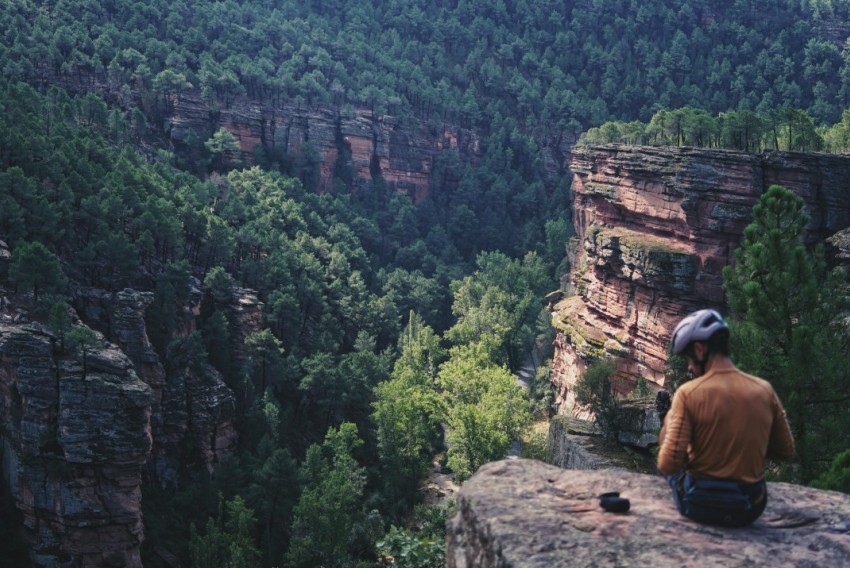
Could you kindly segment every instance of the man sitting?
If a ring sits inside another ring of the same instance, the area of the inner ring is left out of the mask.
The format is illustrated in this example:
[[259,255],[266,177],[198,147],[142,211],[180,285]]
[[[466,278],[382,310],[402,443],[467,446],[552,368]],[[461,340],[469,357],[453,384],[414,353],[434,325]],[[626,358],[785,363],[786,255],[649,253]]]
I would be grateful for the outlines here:
[[675,392],[670,410],[665,418],[659,436],[660,445],[657,467],[667,478],[673,491],[673,499],[681,514],[700,522],[730,526],[747,526],[760,516],[767,503],[767,490],[764,478],[765,459],[790,460],[794,454],[794,442],[783,407],[770,384],[763,379],[743,373],[735,367],[729,356],[729,327],[715,310],[699,310],[683,319],[675,328],[672,338],[672,352],[688,357],[688,371],[698,377],[682,386]]

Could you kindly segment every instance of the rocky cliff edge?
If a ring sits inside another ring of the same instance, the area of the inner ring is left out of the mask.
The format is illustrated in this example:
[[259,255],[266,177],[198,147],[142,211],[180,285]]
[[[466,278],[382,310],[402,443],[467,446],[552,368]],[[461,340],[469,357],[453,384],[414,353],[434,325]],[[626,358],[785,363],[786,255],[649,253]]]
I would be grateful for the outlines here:
[[152,389],[139,379],[128,357],[101,338],[82,360],[76,356],[56,357],[56,339],[39,324],[12,325],[0,323],[0,451],[4,478],[9,481],[14,502],[23,514],[25,537],[30,541],[32,563],[41,566],[73,565],[78,566],[141,566],[139,548],[144,536],[140,506],[142,469],[152,448],[150,425]]
[[[850,495],[782,483],[769,483],[769,503],[764,514],[750,528],[726,529],[701,525],[680,516],[671,501],[669,488],[663,477],[612,470],[583,471],[562,469],[531,460],[506,460],[485,465],[459,490],[457,515],[448,523],[447,568],[536,567],[665,567],[742,567],[746,566],[799,567],[846,566],[850,555]],[[625,514],[606,513],[598,506],[598,494],[616,490],[631,501],[631,510]]]
[[690,311],[706,307],[724,308],[722,268],[735,260],[733,254],[752,215],[752,207],[771,184],[781,184],[803,197],[810,220],[805,238],[811,243],[821,242],[850,224],[850,156],[778,152],[763,154],[711,149],[611,145],[573,148],[572,161],[576,237],[572,245],[570,290],[552,304],[553,323],[558,331],[552,375],[562,413],[575,412],[574,386],[590,361],[605,355],[618,360],[618,394],[627,394],[641,376],[651,385],[663,386],[669,334],[677,322]]
[[[127,289],[114,294],[92,289],[76,289],[74,303],[86,321],[101,332],[85,351],[69,345],[40,322],[30,322],[23,300],[0,294],[0,475],[0,482],[7,484],[11,500],[23,516],[22,536],[29,546],[31,562],[34,566],[126,567],[141,566],[140,547],[144,537],[141,508],[143,479],[163,485],[180,485],[181,476],[204,470],[211,473],[220,457],[236,449],[235,398],[218,371],[209,364],[185,362],[167,372],[147,338],[144,313],[154,294]],[[253,293],[241,289],[234,291],[233,304],[240,338],[246,336],[260,320],[260,305]]]

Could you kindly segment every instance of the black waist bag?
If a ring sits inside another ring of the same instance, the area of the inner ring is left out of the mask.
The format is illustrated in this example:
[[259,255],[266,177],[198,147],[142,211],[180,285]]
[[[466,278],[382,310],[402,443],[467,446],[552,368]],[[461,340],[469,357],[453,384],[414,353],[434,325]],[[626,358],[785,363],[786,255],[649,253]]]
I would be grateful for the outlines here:
[[731,527],[742,526],[750,522],[748,513],[752,508],[752,503],[748,495],[743,492],[738,483],[733,481],[702,479],[694,479],[687,476],[685,484],[685,490],[682,500],[685,516],[702,523],[719,525]]

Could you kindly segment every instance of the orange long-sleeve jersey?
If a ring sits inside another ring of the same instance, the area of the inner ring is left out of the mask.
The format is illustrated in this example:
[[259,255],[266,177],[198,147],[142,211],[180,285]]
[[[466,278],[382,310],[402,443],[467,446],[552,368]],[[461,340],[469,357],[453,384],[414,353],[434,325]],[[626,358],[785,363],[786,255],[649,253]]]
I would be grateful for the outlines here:
[[675,473],[687,460],[689,473],[697,477],[729,479],[750,483],[763,479],[765,459],[790,460],[794,454],[794,442],[784,410],[772,387],[767,381],[744,373],[732,367],[727,369],[713,370],[679,388],[675,394],[672,405],[659,435],[660,447],[657,464],[662,474],[669,475]]

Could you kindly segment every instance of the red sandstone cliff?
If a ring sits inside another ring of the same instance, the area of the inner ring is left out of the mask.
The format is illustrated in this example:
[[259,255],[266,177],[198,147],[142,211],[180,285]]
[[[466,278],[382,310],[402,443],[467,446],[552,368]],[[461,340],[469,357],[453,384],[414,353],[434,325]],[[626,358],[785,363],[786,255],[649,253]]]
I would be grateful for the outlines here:
[[661,386],[670,331],[678,320],[691,311],[705,306],[722,307],[724,303],[721,269],[730,262],[759,195],[772,184],[780,184],[797,192],[805,200],[811,220],[808,229],[809,241],[820,241],[850,225],[850,157],[824,154],[777,153],[756,155],[733,151],[669,147],[640,147],[608,145],[574,149],[571,165],[574,176],[576,247],[570,275],[571,290],[555,307],[553,321],[558,330],[553,375],[562,412],[570,412],[574,404],[573,386],[590,360],[603,354],[619,357],[619,375],[625,380],[619,387],[625,391],[639,376]]
[[224,127],[237,138],[243,153],[242,159],[250,165],[255,146],[261,146],[276,152],[297,153],[308,141],[318,153],[320,177],[318,190],[325,191],[331,190],[335,166],[341,154],[351,152],[346,165],[358,179],[370,180],[378,174],[395,189],[407,191],[416,202],[427,193],[431,179],[432,164],[437,154],[446,149],[456,150],[463,161],[475,162],[480,154],[480,138],[470,131],[450,125],[437,126],[414,119],[401,124],[392,116],[377,116],[366,110],[345,110],[326,108],[314,108],[292,105],[275,105],[244,99],[237,100],[229,108],[213,111],[197,92],[190,91],[180,96],[165,122],[166,134],[177,144],[184,142],[190,130],[207,137],[220,127]]
[[[274,154],[297,155],[308,142],[317,153],[319,174],[318,191],[327,191],[332,188],[335,169],[338,165],[351,170],[356,180],[370,180],[378,175],[396,190],[405,191],[417,202],[428,192],[435,158],[445,150],[455,150],[462,162],[476,164],[482,155],[480,134],[452,124],[411,117],[402,121],[392,116],[375,114],[369,110],[334,107],[315,107],[238,97],[224,105],[204,100],[199,90],[191,89],[169,99],[165,117],[156,121],[167,139],[178,148],[185,145],[192,131],[203,142],[222,126],[235,136],[242,150],[241,161],[249,165],[254,162],[254,151],[259,145]],[[47,75],[43,80],[76,93],[97,92],[110,102],[126,108],[137,107],[153,112],[156,106],[153,93],[144,91],[142,86],[128,94],[119,90],[103,76]],[[547,135],[537,136],[546,179],[554,184],[562,174],[572,144],[560,137]],[[342,155],[344,163],[336,163]]]

